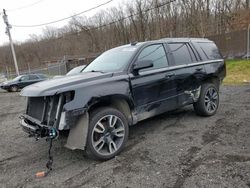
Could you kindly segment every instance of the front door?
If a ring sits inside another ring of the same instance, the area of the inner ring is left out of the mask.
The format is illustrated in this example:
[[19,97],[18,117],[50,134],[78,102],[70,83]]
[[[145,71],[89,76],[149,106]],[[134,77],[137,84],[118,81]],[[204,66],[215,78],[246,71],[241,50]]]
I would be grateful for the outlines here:
[[23,88],[28,85],[29,81],[29,76],[27,75],[23,75],[25,76],[22,76],[18,84],[19,89],[20,88]]
[[151,60],[153,63],[153,67],[141,70],[138,75],[130,74],[131,85],[132,89],[132,94],[135,102],[138,121],[145,119],[172,109],[176,106],[176,92],[175,75],[175,71],[171,70],[169,66],[169,62],[166,53],[164,45],[160,43],[161,44],[155,44],[144,47],[139,54],[135,62],[144,62],[141,60]]

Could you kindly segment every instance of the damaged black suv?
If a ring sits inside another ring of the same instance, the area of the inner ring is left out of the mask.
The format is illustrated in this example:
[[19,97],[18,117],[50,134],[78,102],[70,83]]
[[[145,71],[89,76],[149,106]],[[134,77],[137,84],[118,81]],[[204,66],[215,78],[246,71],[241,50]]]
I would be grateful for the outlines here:
[[219,87],[226,74],[225,68],[225,64],[216,45],[211,41],[207,39],[179,38],[167,38],[162,40],[134,43],[114,48],[105,52],[88,65],[80,74],[41,82],[27,87],[21,91],[21,95],[27,97],[27,106],[26,113],[21,116],[20,124],[23,128],[30,136],[52,138],[58,137],[60,130],[69,130],[66,147],[72,149],[78,149],[85,150],[88,155],[96,159],[107,160],[117,155],[123,149],[128,138],[129,130],[129,126],[156,115],[188,105],[193,104],[195,112],[199,115],[204,116],[210,116],[215,114],[218,108],[219,102]]

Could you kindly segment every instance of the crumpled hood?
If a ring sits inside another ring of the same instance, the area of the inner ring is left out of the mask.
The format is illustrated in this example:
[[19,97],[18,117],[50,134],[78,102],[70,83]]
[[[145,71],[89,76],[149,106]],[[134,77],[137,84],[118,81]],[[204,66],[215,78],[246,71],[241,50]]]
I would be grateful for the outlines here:
[[20,95],[23,96],[31,97],[31,96],[35,97],[42,96],[48,96],[53,95],[57,93],[61,93],[63,92],[75,90],[75,89],[84,87],[87,83],[102,79],[109,77],[110,77],[114,74],[110,73],[92,72],[91,72],[87,72],[79,74],[70,76],[64,76],[60,78],[52,79],[36,83],[26,87],[21,91]]

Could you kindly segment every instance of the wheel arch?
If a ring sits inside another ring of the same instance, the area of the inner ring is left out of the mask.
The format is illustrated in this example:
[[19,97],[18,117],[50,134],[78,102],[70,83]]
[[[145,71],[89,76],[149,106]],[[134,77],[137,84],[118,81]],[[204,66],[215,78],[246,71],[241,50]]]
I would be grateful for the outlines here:
[[128,121],[129,125],[133,125],[133,121],[132,112],[134,108],[134,104],[132,100],[128,97],[123,95],[109,95],[107,96],[103,96],[99,98],[95,98],[90,101],[88,105],[88,112],[91,113],[91,111],[92,111],[97,108],[107,106],[112,107],[120,111],[124,114]]
[[220,85],[220,78],[218,76],[212,75],[214,76],[211,76],[207,78],[202,82],[205,83],[213,83],[219,91]]

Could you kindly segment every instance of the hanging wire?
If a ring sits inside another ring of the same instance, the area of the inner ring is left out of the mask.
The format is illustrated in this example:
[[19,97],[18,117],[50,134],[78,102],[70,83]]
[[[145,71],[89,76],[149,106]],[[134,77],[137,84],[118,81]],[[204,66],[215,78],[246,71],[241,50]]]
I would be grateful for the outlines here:
[[107,4],[108,4],[114,0],[110,0],[106,2],[98,5],[89,9],[83,11],[78,13],[71,16],[70,16],[56,20],[45,23],[32,25],[18,25],[12,24],[12,27],[39,27],[55,23],[59,22],[72,18],[76,16],[78,16],[84,13],[91,11]]
[[19,7],[18,8],[8,9],[5,11],[11,12],[20,10],[31,7],[40,3],[45,0],[39,0],[35,2],[34,3]]

